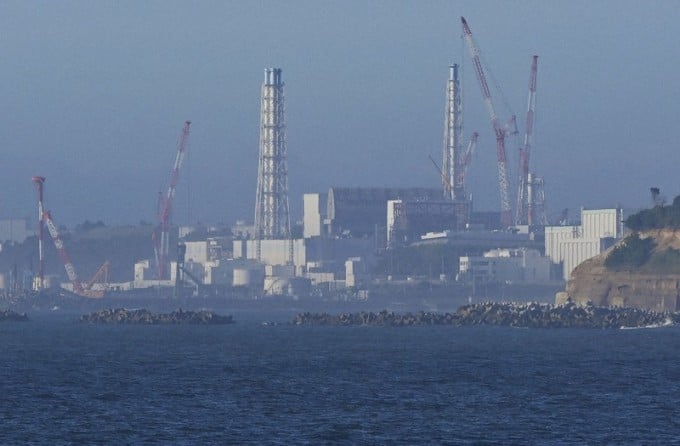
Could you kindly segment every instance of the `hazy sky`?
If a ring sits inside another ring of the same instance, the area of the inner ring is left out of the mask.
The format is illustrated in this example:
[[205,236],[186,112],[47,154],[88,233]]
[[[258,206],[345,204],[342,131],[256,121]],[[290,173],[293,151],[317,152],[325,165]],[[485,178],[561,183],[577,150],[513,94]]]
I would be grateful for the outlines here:
[[[551,216],[568,206],[574,215],[579,207],[647,206],[650,186],[659,186],[669,199],[679,193],[680,144],[675,136],[680,108],[680,4],[675,1],[363,1],[132,1],[4,1],[0,2],[0,134],[1,138],[0,217],[33,216],[36,212],[31,175],[46,175],[46,208],[51,209],[56,223],[71,225],[90,219],[112,224],[154,221],[157,193],[166,189],[182,124],[187,118],[193,121],[187,162],[178,189],[175,223],[252,220],[256,185],[260,89],[265,66],[282,67],[285,84],[290,198],[295,220],[300,218],[302,192],[326,192],[329,186],[439,186],[438,177],[427,156],[441,157],[445,82],[450,62],[463,65],[465,132],[480,131],[479,146],[469,176],[477,210],[498,210],[495,142],[461,34],[460,15],[465,16],[502,93],[492,90],[499,115],[504,121],[513,111],[523,123],[531,55],[540,55],[533,168],[545,177],[547,208]],[[517,172],[517,148],[522,139],[508,140],[508,153],[513,182]]]

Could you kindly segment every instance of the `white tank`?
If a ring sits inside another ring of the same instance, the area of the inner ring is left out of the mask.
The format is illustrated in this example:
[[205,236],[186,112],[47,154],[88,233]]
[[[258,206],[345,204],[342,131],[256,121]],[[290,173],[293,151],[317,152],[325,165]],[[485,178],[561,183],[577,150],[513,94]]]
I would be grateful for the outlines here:
[[244,268],[237,268],[233,270],[233,286],[248,286],[252,285],[253,278],[251,270]]

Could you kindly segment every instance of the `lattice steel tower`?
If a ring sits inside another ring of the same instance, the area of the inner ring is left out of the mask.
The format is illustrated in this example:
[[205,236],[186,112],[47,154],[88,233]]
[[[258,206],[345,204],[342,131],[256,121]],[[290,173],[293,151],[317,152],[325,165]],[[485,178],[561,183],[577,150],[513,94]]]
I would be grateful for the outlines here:
[[289,210],[285,134],[284,107],[284,84],[282,80],[280,68],[265,68],[265,76],[261,94],[260,137],[260,146],[255,217],[255,228],[257,244],[257,259],[261,258],[260,245],[259,241],[271,239],[291,239]]

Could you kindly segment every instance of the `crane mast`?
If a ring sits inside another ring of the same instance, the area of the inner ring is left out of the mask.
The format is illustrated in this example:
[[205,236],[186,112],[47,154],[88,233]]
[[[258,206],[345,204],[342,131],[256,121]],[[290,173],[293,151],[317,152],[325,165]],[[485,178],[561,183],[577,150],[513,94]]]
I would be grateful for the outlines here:
[[464,38],[467,44],[472,60],[476,76],[479,83],[486,108],[489,115],[494,133],[496,137],[497,158],[499,185],[501,204],[501,220],[503,225],[508,226],[512,225],[512,212],[508,193],[507,166],[505,143],[506,131],[500,123],[493,104],[490,92],[481,63],[478,50],[473,40],[471,31],[464,17],[461,17]]
[[534,212],[532,208],[533,198],[530,193],[531,189],[529,166],[532,142],[535,108],[536,85],[537,73],[537,62],[538,56],[534,55],[532,61],[529,83],[529,89],[526,122],[526,127],[523,147],[520,150],[519,174],[516,216],[516,224],[526,224],[530,225],[535,223]]
[[168,265],[170,221],[175,191],[177,185],[179,181],[179,176],[185,153],[190,131],[191,121],[186,121],[179,140],[177,152],[173,168],[171,172],[169,186],[166,195],[161,197],[159,213],[159,218],[158,235],[154,234],[154,246],[157,269],[157,278],[161,280],[168,278],[169,269]]

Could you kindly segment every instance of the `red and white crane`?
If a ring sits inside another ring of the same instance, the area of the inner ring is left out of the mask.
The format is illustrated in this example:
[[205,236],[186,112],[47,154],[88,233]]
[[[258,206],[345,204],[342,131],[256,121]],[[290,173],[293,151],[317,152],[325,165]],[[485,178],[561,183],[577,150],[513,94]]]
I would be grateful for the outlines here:
[[153,233],[155,256],[157,271],[157,278],[161,280],[169,278],[169,234],[171,225],[170,221],[172,210],[172,206],[175,194],[175,190],[179,180],[179,176],[185,153],[189,137],[191,121],[186,121],[179,139],[177,152],[173,168],[171,172],[169,186],[166,195],[162,196],[159,208],[159,225],[156,232]]
[[478,50],[473,40],[471,31],[464,17],[461,17],[463,32],[463,36],[467,44],[472,60],[476,76],[478,80],[486,107],[489,114],[494,133],[496,137],[497,158],[501,208],[501,223],[506,226],[511,226],[513,222],[513,217],[508,192],[507,166],[505,144],[505,138],[507,134],[507,130],[502,126],[496,113],[484,72],[481,63]]
[[532,61],[529,83],[529,90],[526,121],[526,127],[523,147],[520,149],[519,176],[516,215],[516,224],[526,224],[530,225],[535,223],[534,212],[532,208],[533,198],[529,195],[530,187],[530,176],[529,165],[532,143],[535,108],[536,85],[537,75],[537,62],[538,56],[534,55]]
[[71,261],[55,224],[52,219],[50,211],[44,211],[42,215],[45,224],[53,240],[56,249],[64,265],[67,275],[73,286],[73,293],[83,297],[98,298],[104,297],[105,289],[92,289],[94,284],[100,276],[108,272],[108,267],[109,263],[107,260],[100,268],[91,280],[85,285],[82,284]]

